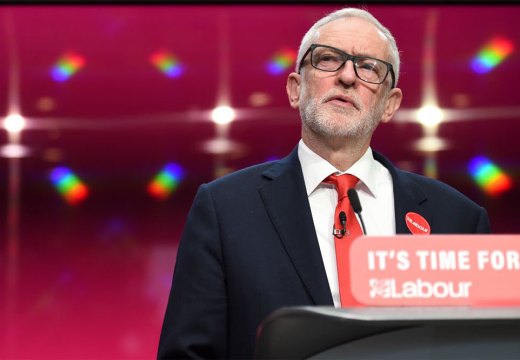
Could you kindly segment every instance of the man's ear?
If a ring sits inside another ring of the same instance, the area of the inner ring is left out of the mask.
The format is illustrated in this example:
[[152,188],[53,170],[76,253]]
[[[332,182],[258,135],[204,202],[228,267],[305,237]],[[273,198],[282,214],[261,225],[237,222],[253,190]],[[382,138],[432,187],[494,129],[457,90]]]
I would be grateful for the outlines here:
[[298,74],[294,72],[293,72],[289,74],[287,81],[286,89],[289,100],[291,107],[295,108],[295,109],[299,108],[300,89],[301,75]]
[[403,96],[400,88],[393,88],[389,93],[386,98],[385,110],[382,117],[381,122],[385,123],[389,121],[393,116],[400,106],[401,102]]

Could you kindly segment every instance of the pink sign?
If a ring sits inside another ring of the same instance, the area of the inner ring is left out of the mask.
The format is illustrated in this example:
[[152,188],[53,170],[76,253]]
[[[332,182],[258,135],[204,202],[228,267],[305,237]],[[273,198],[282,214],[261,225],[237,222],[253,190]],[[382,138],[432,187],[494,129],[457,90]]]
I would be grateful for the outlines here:
[[353,295],[358,301],[367,306],[520,306],[520,235],[400,235],[393,237],[360,237],[353,242],[350,253],[352,289]]

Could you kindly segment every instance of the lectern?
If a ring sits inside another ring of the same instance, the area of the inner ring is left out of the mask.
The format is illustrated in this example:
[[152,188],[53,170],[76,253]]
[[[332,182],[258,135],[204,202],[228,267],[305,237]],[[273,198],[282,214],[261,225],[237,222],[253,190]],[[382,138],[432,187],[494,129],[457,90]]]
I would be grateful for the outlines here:
[[339,309],[331,307],[293,307],[280,309],[267,318],[260,327],[258,332],[255,355],[257,359],[520,359],[520,307],[492,308],[446,307],[368,307]]

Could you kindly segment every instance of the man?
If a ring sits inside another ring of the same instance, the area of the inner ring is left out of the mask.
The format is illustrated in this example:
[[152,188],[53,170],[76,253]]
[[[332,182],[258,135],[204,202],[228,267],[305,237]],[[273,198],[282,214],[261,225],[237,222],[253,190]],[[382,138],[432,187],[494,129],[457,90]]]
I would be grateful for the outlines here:
[[318,21],[302,39],[295,73],[288,76],[287,91],[291,106],[300,110],[302,121],[302,140],[289,156],[281,160],[248,168],[201,186],[192,206],[180,244],[172,287],[159,347],[159,358],[249,358],[253,356],[256,330],[261,321],[278,308],[288,306],[320,305],[341,306],[334,238],[331,230],[335,225],[335,210],[338,199],[336,188],[325,180],[332,174],[350,173],[360,179],[355,186],[361,200],[367,233],[371,235],[410,233],[405,220],[406,214],[414,213],[424,219],[432,233],[469,233],[490,232],[486,211],[455,190],[437,181],[398,170],[390,162],[370,149],[371,136],[379,123],[389,121],[400,105],[403,93],[396,86],[399,73],[399,54],[392,34],[367,12],[357,9],[342,9]]

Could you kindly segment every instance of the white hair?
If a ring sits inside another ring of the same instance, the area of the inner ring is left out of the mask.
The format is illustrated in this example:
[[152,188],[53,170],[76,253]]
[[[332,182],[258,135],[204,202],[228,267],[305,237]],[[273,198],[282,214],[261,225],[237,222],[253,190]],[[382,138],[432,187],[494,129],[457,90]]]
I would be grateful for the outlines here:
[[393,67],[395,75],[395,84],[397,85],[399,76],[400,62],[400,56],[395,39],[389,30],[384,26],[371,14],[368,11],[356,8],[344,8],[331,13],[317,21],[307,32],[302,39],[298,53],[296,65],[296,71],[298,72],[304,54],[319,35],[319,29],[328,23],[343,18],[347,18],[354,17],[363,19],[374,25],[385,37],[388,41],[389,49],[389,61]]

